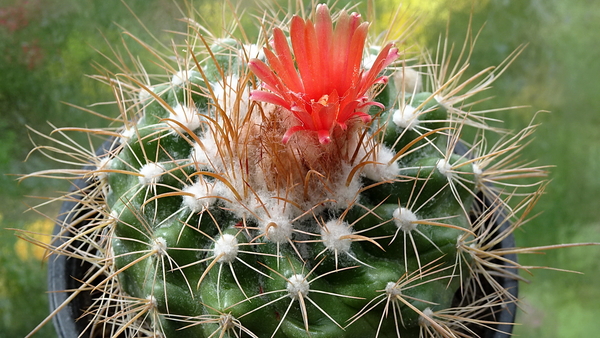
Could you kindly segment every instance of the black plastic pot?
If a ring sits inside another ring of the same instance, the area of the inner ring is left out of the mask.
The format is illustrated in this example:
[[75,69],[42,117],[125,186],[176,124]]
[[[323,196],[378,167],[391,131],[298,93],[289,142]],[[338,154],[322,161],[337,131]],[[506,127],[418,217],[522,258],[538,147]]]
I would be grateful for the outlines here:
[[[64,255],[58,255],[54,254],[49,258],[48,269],[48,286],[50,310],[53,311],[62,306],[67,299],[72,296],[72,292],[66,292],[63,290],[77,290],[81,285],[79,281],[83,280],[85,273],[90,269],[90,265],[80,260],[74,259]],[[77,337],[86,338],[90,336],[86,333],[82,335],[88,322],[85,318],[82,309],[87,309],[91,303],[92,297],[90,293],[81,293],[76,296],[63,308],[53,318],[53,323],[60,338],[75,338]],[[78,206],[77,202],[65,202],[62,207],[58,221],[53,233],[56,239],[52,245],[59,246],[66,241],[65,234],[62,233],[63,229],[59,224],[68,224],[69,221],[75,218],[69,212]],[[86,182],[81,180],[76,182],[79,187],[85,189]]]
[[[53,323],[60,338],[89,338],[89,332],[85,330],[90,320],[84,312],[92,303],[93,296],[91,291],[85,291],[73,296],[73,292],[68,292],[64,290],[76,290],[81,286],[81,282],[92,267],[89,263],[63,255],[52,254],[48,261],[48,285],[50,310],[54,311],[64,305],[62,309],[53,317]],[[79,200],[90,190],[90,186],[95,182],[84,179],[75,180],[70,190],[73,194],[71,200],[65,201],[61,207],[53,232],[53,247],[59,247],[70,240],[74,235],[68,231],[70,224],[90,212],[83,207]],[[95,152],[98,157],[106,154],[116,147],[115,139],[110,138]],[[88,223],[84,221],[78,223],[78,227],[84,226]],[[93,170],[96,168],[91,166],[84,169]],[[74,297],[66,305],[65,303],[70,297]]]
[[[483,330],[480,334],[480,338],[511,338],[514,325],[517,308],[517,302],[510,301],[501,307],[494,308],[492,313],[488,315],[490,321],[500,323],[491,329]],[[517,299],[518,295],[518,280],[506,277],[495,277],[496,281],[512,296],[512,299]],[[493,249],[507,249],[516,247],[514,235],[512,233]],[[503,233],[510,225],[501,214],[494,218],[496,223],[501,225],[496,232]],[[494,261],[495,264],[503,265],[505,271],[513,275],[518,275],[518,270],[508,263],[500,261]],[[517,262],[517,254],[508,254],[503,257],[515,263]],[[483,288],[487,288],[487,294],[494,292],[489,283],[485,283]],[[489,203],[489,201],[484,200],[484,203]]]
[[[72,292],[67,292],[63,290],[76,290],[81,285],[80,281],[90,272],[91,264],[65,256],[53,254],[49,259],[48,272],[48,285],[50,305],[50,310],[53,311],[62,306],[67,299],[72,296]],[[90,338],[90,333],[85,329],[90,320],[83,311],[92,304],[94,295],[90,292],[80,292],[54,316],[53,321],[59,338]],[[516,303],[510,302],[501,308],[496,308],[489,314],[490,320],[501,323],[495,326],[491,325],[489,329],[479,327],[475,329],[481,338],[510,338],[516,313]],[[79,194],[73,194],[74,200],[65,202],[62,206],[54,231],[55,239],[53,246],[59,246],[68,240],[69,234],[65,232],[66,225],[86,214],[89,210],[82,209],[76,198]],[[512,278],[496,277],[497,281],[516,299],[518,292],[518,281]],[[76,180],[71,190],[74,192],[78,191],[84,194],[92,182],[85,180]],[[499,243],[499,248],[515,248],[515,241],[512,234]],[[493,218],[497,225],[501,225],[498,231],[503,232],[509,225],[500,214]],[[107,142],[98,150],[97,155],[106,154],[111,148],[114,142]],[[506,271],[515,275],[519,272],[504,262],[495,262],[504,265]],[[517,259],[516,254],[504,256],[515,263]],[[78,222],[78,226],[85,226],[85,222]]]

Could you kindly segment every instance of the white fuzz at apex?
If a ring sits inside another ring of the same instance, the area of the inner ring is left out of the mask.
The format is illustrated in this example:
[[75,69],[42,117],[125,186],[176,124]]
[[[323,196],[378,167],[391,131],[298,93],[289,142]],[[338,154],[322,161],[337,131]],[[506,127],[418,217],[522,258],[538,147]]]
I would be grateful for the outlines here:
[[146,298],[147,301],[151,308],[155,309],[158,305],[157,299],[152,295],[148,295]]
[[178,103],[174,108],[173,106],[169,119],[176,121],[167,123],[175,130],[180,133],[185,132],[185,128],[186,130],[193,131],[199,128],[201,124],[201,118],[196,108],[192,106],[188,106]]
[[216,240],[214,246],[214,253],[215,257],[220,257],[216,262],[223,263],[229,263],[233,262],[236,258],[238,253],[238,242],[235,236],[228,234],[224,234]]
[[373,159],[374,163],[366,165],[364,169],[363,175],[370,179],[377,181],[386,181],[395,179],[397,177],[399,170],[399,166],[397,162],[398,161],[390,162],[396,154],[389,148],[384,145],[380,145],[374,153],[375,155]]
[[168,248],[166,239],[163,238],[163,237],[159,237],[154,240],[152,247],[152,252],[159,256],[163,256],[166,252],[167,248]]
[[352,234],[352,229],[347,222],[343,222],[336,219],[337,220],[332,220],[326,223],[324,227],[321,228],[321,237],[325,246],[330,250],[336,252],[347,252],[350,250],[351,242],[351,238],[347,237]]
[[191,185],[184,187],[182,191],[186,193],[183,197],[183,205],[191,210],[196,213],[200,212],[209,207],[215,202],[215,197],[209,197],[212,193],[213,187],[201,177],[197,182]]
[[476,163],[472,163],[472,168],[474,176],[475,183],[478,184],[481,182],[482,174],[483,176],[483,171],[480,166]]
[[[174,74],[171,79],[171,84],[175,86],[179,86],[185,83],[190,79],[191,74],[193,78],[194,76],[193,71],[189,70],[181,70]],[[196,71],[195,74],[199,74]]]
[[388,297],[392,297],[401,295],[401,290],[399,285],[395,282],[389,282],[386,284],[385,291],[388,296]]
[[293,226],[289,218],[281,217],[280,218],[270,219],[266,221],[261,224],[261,229],[264,233],[269,241],[280,244],[288,242],[291,238],[293,230]]
[[418,221],[418,217],[412,212],[406,208],[396,208],[393,213],[393,219],[396,226],[401,230],[405,232],[409,232],[416,229],[418,225],[416,222]]
[[308,282],[303,274],[293,274],[288,280],[286,289],[290,297],[295,300],[300,297],[305,297],[309,294],[310,287]]
[[119,212],[115,210],[112,210],[108,216],[106,221],[112,224],[113,224],[119,221],[119,216],[120,218]]
[[135,134],[136,132],[135,128],[131,127],[130,128],[126,128],[121,132],[121,136],[119,138],[119,142],[120,144],[124,144],[128,142]]
[[418,118],[419,112],[417,109],[409,105],[403,105],[402,109],[398,109],[394,110],[392,119],[395,125],[402,128],[411,130],[415,128],[420,122]]
[[99,181],[105,183],[107,180],[108,176],[108,172],[104,171],[110,168],[110,164],[111,158],[107,156],[100,159],[97,164],[96,171],[94,175]]
[[201,138],[201,143],[194,143],[190,156],[190,160],[194,162],[198,168],[202,168],[206,167],[210,168],[220,165],[221,161],[219,161],[219,150],[218,146],[213,137],[207,137],[209,136]]
[[154,185],[161,181],[162,177],[166,170],[162,164],[153,162],[151,162],[146,164],[141,167],[139,173],[142,175],[138,177],[140,183],[147,186]]
[[423,310],[421,315],[419,318],[419,325],[422,326],[429,326],[430,324],[429,320],[430,321],[433,315],[433,310],[432,312],[431,308],[427,307],[427,308]]
[[[239,118],[243,118],[248,111],[249,95],[250,95],[249,88],[246,86],[239,88],[238,87],[240,80],[239,76],[235,75],[231,75],[226,77],[223,81],[219,81],[214,88],[214,94],[219,107],[221,107],[231,114],[231,111],[235,109],[237,114],[241,114]],[[236,108],[236,103],[240,105]]]
[[451,178],[453,173],[452,172],[452,165],[445,159],[441,159],[436,162],[436,167],[440,173],[448,178]]

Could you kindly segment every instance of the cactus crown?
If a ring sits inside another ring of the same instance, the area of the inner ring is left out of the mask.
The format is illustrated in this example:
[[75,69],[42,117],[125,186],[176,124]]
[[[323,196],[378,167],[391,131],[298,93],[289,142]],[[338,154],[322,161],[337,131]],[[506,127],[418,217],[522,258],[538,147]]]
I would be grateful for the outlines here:
[[[488,88],[502,68],[481,73],[461,82],[467,66],[454,68],[425,59],[425,65],[405,66],[395,45],[369,46],[367,25],[358,14],[344,11],[332,16],[327,5],[317,5],[312,19],[295,16],[289,22],[277,23],[263,51],[230,37],[212,40],[190,33],[187,55],[180,55],[167,83],[146,83],[124,74],[108,80],[115,89],[130,88],[129,92],[118,91],[122,128],[99,133],[112,137],[101,153],[83,152],[85,170],[74,173],[89,185],[61,199],[69,200],[76,196],[79,205],[64,216],[55,253],[66,253],[93,266],[78,292],[100,292],[85,311],[93,315],[85,329],[105,336],[214,337],[448,337],[476,335],[493,321],[489,316],[516,299],[499,284],[500,279],[514,277],[513,264],[502,265],[508,252],[497,248],[502,240],[521,223],[538,195],[511,183],[509,193],[500,184],[506,172],[515,177],[542,177],[543,169],[511,164],[532,128],[501,137],[501,141],[489,148],[481,132],[473,144],[460,140],[462,127],[501,133],[486,125],[486,120],[467,99]],[[509,208],[510,197],[522,193],[524,197],[518,208]],[[197,32],[197,23],[191,22],[192,32]]]

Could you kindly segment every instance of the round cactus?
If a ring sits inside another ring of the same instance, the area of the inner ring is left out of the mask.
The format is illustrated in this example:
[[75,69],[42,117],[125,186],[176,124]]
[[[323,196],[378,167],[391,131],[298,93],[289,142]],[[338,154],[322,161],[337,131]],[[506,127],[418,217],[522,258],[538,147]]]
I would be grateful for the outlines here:
[[503,139],[490,148],[481,131],[472,142],[461,140],[462,128],[498,133],[467,99],[487,89],[501,70],[484,72],[460,83],[465,67],[447,75],[448,65],[429,62],[409,68],[394,44],[369,45],[367,24],[358,14],[342,11],[333,16],[326,5],[317,5],[311,19],[295,16],[267,31],[269,44],[261,50],[230,37],[191,46],[185,56],[180,55],[167,83],[144,83],[129,75],[117,75],[110,83],[116,88],[130,88],[130,92],[120,92],[121,127],[103,133],[112,137],[108,152],[85,154],[94,167],[82,173],[89,186],[76,192],[82,214],[62,224],[65,240],[54,252],[73,256],[93,266],[80,289],[98,292],[89,308],[86,330],[106,336],[209,337],[441,337],[474,336],[482,328],[495,325],[492,313],[516,299],[496,281],[498,276],[515,277],[509,269],[516,266],[497,245],[521,224],[538,192],[527,193],[513,210],[507,201],[521,192],[516,184],[502,185],[504,179],[543,176],[542,169],[510,164],[532,127]]

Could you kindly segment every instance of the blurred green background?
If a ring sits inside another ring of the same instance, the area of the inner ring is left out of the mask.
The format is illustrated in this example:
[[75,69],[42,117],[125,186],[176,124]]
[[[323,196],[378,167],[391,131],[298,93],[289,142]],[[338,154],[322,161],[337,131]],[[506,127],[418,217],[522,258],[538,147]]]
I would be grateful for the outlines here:
[[[26,124],[47,134],[51,129],[46,120],[57,126],[102,126],[107,122],[60,102],[87,107],[94,103],[112,100],[111,89],[84,75],[99,73],[94,65],[110,65],[102,54],[112,55],[111,46],[121,45],[121,39],[128,41],[132,52],[150,60],[144,50],[122,33],[124,29],[155,45],[159,42],[169,44],[174,37],[168,30],[185,31],[185,24],[178,20],[187,9],[183,1],[169,0],[126,0],[131,12],[120,0],[0,0],[0,174],[0,337],[23,337],[48,314],[45,290],[45,264],[41,259],[44,251],[15,238],[13,228],[49,233],[59,206],[51,205],[40,209],[41,213],[31,212],[23,213],[29,206],[42,202],[25,196],[46,196],[68,189],[68,183],[34,179],[17,184],[15,173],[28,173],[57,165],[38,154],[23,162],[32,146]],[[519,45],[527,43],[528,47],[505,74],[495,84],[488,107],[526,105],[530,107],[502,114],[508,128],[523,128],[538,110],[550,111],[535,118],[541,125],[523,156],[541,165],[556,165],[551,170],[551,182],[535,211],[542,213],[516,234],[519,246],[537,246],[563,243],[600,241],[600,104],[598,100],[600,89],[600,2],[592,0],[497,0],[493,1],[449,0],[414,1],[384,0],[375,2],[373,14],[384,19],[402,2],[407,12],[421,14],[413,38],[434,49],[439,37],[449,29],[449,39],[461,45],[472,14],[474,31],[483,28],[471,59],[472,73],[491,65],[497,65]],[[521,337],[568,338],[598,336],[598,319],[600,310],[600,247],[582,247],[550,251],[543,255],[521,255],[520,262],[524,265],[546,266],[581,271],[583,275],[545,270],[532,270],[533,275],[522,273],[531,283],[521,285],[522,310],[518,316],[515,334]],[[216,1],[193,2],[209,20],[207,24],[217,25],[222,16]],[[112,116],[118,113],[111,107],[94,105],[93,110]],[[36,336],[55,337],[52,325],[47,325]],[[374,25],[373,29],[383,29],[387,23]],[[360,11],[367,14],[367,6],[363,4]],[[146,32],[137,19],[149,27]],[[155,66],[149,61],[144,63],[151,69]],[[34,136],[35,142],[44,142],[40,137]],[[253,7],[247,0],[243,6]]]

